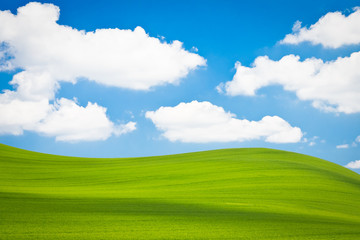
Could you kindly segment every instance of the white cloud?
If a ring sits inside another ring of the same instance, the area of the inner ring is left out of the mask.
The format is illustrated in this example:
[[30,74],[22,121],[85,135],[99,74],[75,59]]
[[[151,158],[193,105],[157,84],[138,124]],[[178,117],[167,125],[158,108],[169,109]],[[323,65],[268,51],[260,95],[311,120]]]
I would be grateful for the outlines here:
[[360,144],[360,135],[356,137],[355,142],[359,142]]
[[73,142],[80,141],[86,141],[105,140],[111,136],[112,134],[119,135],[135,130],[135,122],[130,122],[127,124],[115,126],[113,122],[110,121],[106,115],[106,108],[90,103],[85,107],[78,106],[74,101],[62,98],[56,102],[51,112],[41,121],[36,125],[34,130],[40,133],[42,133],[48,136],[54,136],[59,141],[69,141]]
[[[56,5],[32,2],[18,9],[16,16],[9,11],[0,11],[0,71],[19,70],[10,83],[15,87],[14,91],[8,90],[0,95],[0,134],[22,134],[24,130],[34,131],[48,136],[52,136],[61,141],[84,141],[103,140],[113,135],[121,135],[137,129],[134,121],[121,125],[114,124],[106,115],[106,108],[100,106],[95,103],[90,103],[85,107],[81,107],[72,100],[64,99],[56,100],[55,96],[61,82],[76,82],[78,78],[85,78],[103,85],[139,90],[147,90],[154,86],[166,84],[175,84],[192,70],[206,65],[206,60],[197,54],[185,50],[179,41],[167,43],[160,39],[151,37],[139,26],[133,30],[107,29],[98,29],[93,32],[82,31],[66,26],[58,24],[60,10]],[[55,104],[50,104],[54,100]]]
[[1,114],[0,121],[0,134],[9,134],[18,135],[22,134],[24,130],[32,131],[54,137],[59,141],[68,141],[72,142],[85,141],[105,140],[112,135],[121,135],[132,131],[136,129],[135,122],[130,122],[126,124],[117,125],[110,121],[106,114],[106,108],[97,105],[89,102],[86,107],[79,106],[74,101],[62,98],[56,101],[54,105],[49,103],[47,99],[35,101],[14,99],[10,98],[17,92],[8,92],[0,95],[0,110]]
[[346,165],[344,166],[351,169],[360,169],[360,160],[358,160],[350,162]]
[[[317,143],[318,140],[319,142],[319,137],[318,136],[314,136],[310,138],[303,137],[303,140],[301,140],[305,143],[309,143],[307,144],[311,147],[316,145]],[[323,141],[321,140],[320,140],[321,143]],[[303,134],[306,135],[306,133]]]
[[294,24],[292,28],[293,33],[294,32],[296,32],[300,31],[301,27],[301,23],[302,25],[301,21],[297,20]]
[[339,149],[345,149],[349,148],[349,145],[347,144],[343,144],[341,145],[337,145],[336,148]]
[[324,62],[321,59],[311,58],[301,61],[299,56],[289,55],[285,56],[278,61],[271,60],[266,56],[261,56],[255,59],[251,67],[242,66],[238,61],[235,65],[236,73],[231,81],[218,85],[219,92],[224,92],[229,95],[241,95],[254,96],[257,90],[264,87],[272,85],[282,85],[286,91],[294,91],[299,99],[312,101],[312,105],[316,108],[326,111],[334,112],[353,113],[360,112],[360,73],[359,69],[360,63],[360,52],[354,52],[349,57],[339,58],[333,61]]
[[38,101],[25,101],[18,99],[13,99],[7,94],[1,94],[0,97],[0,134],[6,134],[19,135],[23,134],[23,130],[33,130],[35,124],[45,118],[50,111],[51,107],[46,99]]
[[356,44],[360,44],[360,8],[353,8],[354,12],[347,16],[343,15],[341,12],[331,12],[322,17],[314,24],[309,27],[301,27],[301,21],[296,21],[293,27],[293,33],[288,35],[279,43],[288,44],[298,44],[307,41],[313,44],[320,44],[328,48],[338,48],[345,45]]
[[221,107],[214,105],[209,102],[201,102],[193,101],[189,103],[181,103],[174,107],[161,107],[155,111],[150,111],[146,112],[146,118],[151,119],[157,128],[163,132],[163,136],[171,141],[178,141],[190,143],[228,142],[234,141],[238,142],[263,139],[267,142],[278,143],[295,143],[300,141],[302,137],[302,131],[297,127],[292,127],[288,122],[277,116],[265,116],[259,121],[251,121],[244,119],[237,119],[234,114],[227,112]]
[[13,57],[7,61],[14,68],[23,69],[31,74],[35,71],[42,74],[47,73],[54,81],[66,81],[75,82],[77,78],[82,77],[105,85],[125,88],[147,90],[151,87],[168,83],[177,83],[179,79],[185,77],[190,71],[206,64],[206,60],[197,54],[187,51],[182,47],[182,43],[176,40],[171,43],[162,42],[159,38],[150,37],[143,28],[138,27],[134,30],[108,29],[98,29],[93,32],[81,31],[67,26],[56,24],[59,17],[60,10],[56,5],[32,2],[23,7],[18,8],[17,16],[8,11],[0,11],[0,41],[5,43],[10,47],[3,49]]

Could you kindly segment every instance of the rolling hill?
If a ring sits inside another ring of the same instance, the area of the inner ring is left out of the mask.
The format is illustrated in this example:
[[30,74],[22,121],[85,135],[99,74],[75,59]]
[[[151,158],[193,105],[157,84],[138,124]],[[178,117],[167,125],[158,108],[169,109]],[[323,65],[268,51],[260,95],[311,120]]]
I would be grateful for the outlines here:
[[31,152],[0,144],[0,239],[53,239],[235,239],[302,239],[352,239],[360,239],[360,175],[333,163],[320,159],[295,153],[269,149],[227,149],[156,157],[107,159],[66,157]]

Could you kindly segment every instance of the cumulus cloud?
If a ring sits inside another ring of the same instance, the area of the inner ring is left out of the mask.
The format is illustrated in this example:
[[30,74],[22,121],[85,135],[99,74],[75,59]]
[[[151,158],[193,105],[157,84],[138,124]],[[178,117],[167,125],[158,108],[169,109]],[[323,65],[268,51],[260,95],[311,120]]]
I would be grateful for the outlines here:
[[13,56],[5,62],[14,68],[19,68],[31,73],[46,73],[56,81],[66,81],[75,82],[77,78],[82,77],[105,85],[125,88],[146,90],[153,86],[169,83],[176,83],[181,78],[186,76],[190,71],[206,64],[205,59],[197,54],[187,51],[182,47],[182,43],[178,41],[167,43],[148,35],[143,28],[138,27],[133,30],[109,29],[98,29],[92,32],[86,32],[56,23],[60,14],[60,10],[56,5],[31,2],[25,6],[18,8],[17,15],[13,15],[10,11],[0,11],[0,41],[6,43],[2,54]]
[[37,124],[35,125],[34,130],[48,136],[54,136],[59,141],[69,141],[73,142],[80,141],[84,141],[105,140],[113,134],[118,135],[133,131],[136,127],[134,122],[130,122],[126,124],[114,126],[116,125],[109,120],[106,114],[106,108],[97,105],[89,102],[86,107],[78,106],[74,101],[63,98],[57,101],[47,116]]
[[328,48],[338,48],[345,45],[356,44],[360,44],[360,8],[356,7],[350,15],[346,16],[339,12],[331,12],[322,17],[314,24],[309,27],[301,27],[301,21],[296,21],[293,27],[293,33],[286,36],[280,43],[287,44],[298,44],[302,42],[309,42],[313,44],[320,44]]
[[345,149],[349,148],[349,145],[347,144],[343,144],[341,145],[337,145],[336,148],[339,149]]
[[36,123],[47,117],[48,113],[51,111],[51,107],[46,99],[38,101],[25,101],[20,99],[12,98],[7,94],[0,94],[0,134],[6,134],[19,135],[23,134],[23,130],[33,130]]
[[358,160],[350,162],[346,165],[344,166],[351,169],[360,169],[360,160]]
[[55,101],[55,104],[50,104],[47,99],[37,100],[22,100],[16,97],[16,92],[9,91],[0,95],[0,134],[7,134],[18,135],[22,134],[24,130],[32,131],[56,138],[57,141],[68,141],[72,142],[85,141],[105,140],[112,135],[119,135],[134,131],[136,127],[134,122],[129,122],[126,124],[115,124],[109,120],[106,114],[106,108],[99,106],[95,103],[90,103],[85,107],[79,106],[75,101],[63,98]]
[[300,100],[305,100],[312,101],[312,105],[316,108],[329,112],[342,112],[347,114],[360,112],[360,73],[359,69],[360,63],[360,52],[356,52],[347,57],[340,57],[333,61],[324,62],[323,60],[315,58],[311,58],[301,61],[299,56],[291,55],[285,56],[278,61],[271,60],[266,56],[261,56],[255,59],[251,67],[242,66],[238,61],[235,65],[236,73],[231,81],[219,85],[218,90],[232,96],[239,95],[253,96],[256,95],[256,90],[271,85],[279,85],[283,86],[285,90],[295,92],[297,96]]
[[112,135],[120,135],[136,130],[136,125],[133,121],[125,124],[115,124],[107,117],[105,108],[94,103],[90,103],[85,107],[80,106],[73,100],[54,98],[61,82],[76,82],[78,78],[84,78],[104,85],[139,90],[147,90],[154,86],[166,84],[175,84],[192,70],[206,65],[206,60],[197,54],[185,50],[179,41],[167,43],[160,39],[151,37],[140,26],[132,30],[108,29],[98,29],[92,32],[87,32],[57,23],[60,15],[60,9],[55,5],[32,2],[17,9],[17,14],[13,14],[9,11],[0,11],[0,71],[18,70],[10,83],[14,86],[14,91],[7,90],[0,95],[0,134],[22,134],[24,130],[35,131],[55,138],[60,141],[84,141],[103,140]]
[[228,142],[235,141],[240,142],[254,140],[263,139],[267,142],[276,143],[295,143],[300,141],[302,137],[302,133],[299,127],[293,127],[283,119],[277,116],[265,116],[259,121],[251,121],[244,119],[237,119],[235,115],[226,111],[221,107],[214,105],[209,102],[203,102],[193,101],[189,103],[183,102],[174,107],[161,107],[155,111],[150,111],[146,112],[146,118],[150,119],[159,130],[163,131],[163,136],[171,141],[178,141],[190,143]]

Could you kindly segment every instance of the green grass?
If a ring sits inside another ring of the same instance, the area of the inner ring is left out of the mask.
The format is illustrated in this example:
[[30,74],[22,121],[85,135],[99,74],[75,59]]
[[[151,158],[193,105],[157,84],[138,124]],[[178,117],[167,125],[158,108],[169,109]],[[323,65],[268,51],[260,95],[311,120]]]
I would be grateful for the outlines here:
[[0,145],[0,239],[20,240],[25,239],[77,239],[230,239],[312,239],[316,240],[327,239],[360,239],[360,175],[331,162],[300,154],[268,149],[230,149],[166,156],[139,158],[99,159],[64,157],[37,153]]

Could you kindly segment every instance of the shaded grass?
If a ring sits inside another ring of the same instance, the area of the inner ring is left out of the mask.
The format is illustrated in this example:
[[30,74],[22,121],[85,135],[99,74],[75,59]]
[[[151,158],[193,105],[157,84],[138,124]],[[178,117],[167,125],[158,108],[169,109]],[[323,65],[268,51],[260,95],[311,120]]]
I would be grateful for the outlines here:
[[356,173],[330,162],[300,154],[268,149],[231,149],[157,157],[114,159],[73,158],[36,153],[0,145],[0,239],[295,239],[360,239],[360,176]]

